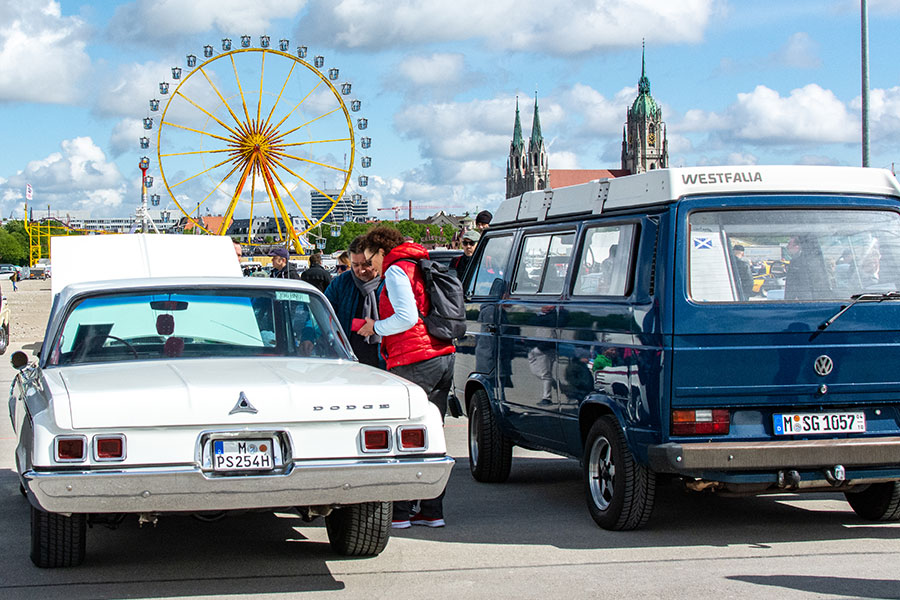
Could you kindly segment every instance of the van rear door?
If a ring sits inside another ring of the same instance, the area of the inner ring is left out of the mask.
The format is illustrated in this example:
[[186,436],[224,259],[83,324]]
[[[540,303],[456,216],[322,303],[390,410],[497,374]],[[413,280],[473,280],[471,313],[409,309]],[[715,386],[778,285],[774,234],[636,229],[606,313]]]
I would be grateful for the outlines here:
[[[858,196],[784,195],[684,199],[679,203],[673,314],[673,345],[671,410],[727,409],[730,422],[728,439],[749,440],[839,436],[896,435],[900,430],[900,378],[895,367],[900,361],[900,301],[889,293],[900,289],[900,215],[896,201],[879,197]],[[869,294],[838,317],[831,320],[859,294]],[[662,414],[663,422],[671,424],[671,414]]]

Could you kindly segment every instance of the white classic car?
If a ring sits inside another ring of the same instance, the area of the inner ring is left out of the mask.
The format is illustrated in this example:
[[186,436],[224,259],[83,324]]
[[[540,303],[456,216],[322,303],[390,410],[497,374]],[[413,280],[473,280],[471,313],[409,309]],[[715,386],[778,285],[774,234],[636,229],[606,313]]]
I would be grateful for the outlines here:
[[[421,388],[389,373],[357,363],[325,297],[301,281],[241,277],[230,239],[213,237],[133,235],[54,239],[54,299],[44,341],[36,363],[19,351],[11,361],[19,371],[11,387],[10,412],[17,437],[16,464],[22,487],[31,504],[31,559],[39,567],[73,566],[83,562],[87,523],[116,523],[129,514],[153,524],[164,513],[200,513],[204,518],[234,510],[294,507],[306,521],[323,515],[331,547],[343,555],[376,555],[384,549],[390,533],[391,501],[436,497],[444,488],[454,461],[446,453],[441,417]],[[92,282],[83,265],[104,254],[106,273],[127,274],[131,279]]]

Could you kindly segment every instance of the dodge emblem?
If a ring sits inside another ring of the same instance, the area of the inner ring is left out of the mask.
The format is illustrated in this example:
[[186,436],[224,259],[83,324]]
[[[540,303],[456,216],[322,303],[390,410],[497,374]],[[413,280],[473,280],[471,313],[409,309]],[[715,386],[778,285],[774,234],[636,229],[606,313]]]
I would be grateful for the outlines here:
[[825,376],[832,372],[833,368],[833,361],[828,355],[822,355],[815,359],[814,368],[816,373],[820,376]]
[[241,391],[237,403],[229,413],[231,415],[237,413],[245,413],[256,414],[258,411],[249,401],[243,391]]

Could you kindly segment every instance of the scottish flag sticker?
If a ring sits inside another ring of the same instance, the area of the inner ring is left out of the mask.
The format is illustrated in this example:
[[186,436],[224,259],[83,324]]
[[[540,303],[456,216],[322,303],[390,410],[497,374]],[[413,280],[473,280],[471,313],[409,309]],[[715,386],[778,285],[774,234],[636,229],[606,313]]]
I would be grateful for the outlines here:
[[695,249],[713,249],[713,238],[709,237],[696,237],[693,241]]

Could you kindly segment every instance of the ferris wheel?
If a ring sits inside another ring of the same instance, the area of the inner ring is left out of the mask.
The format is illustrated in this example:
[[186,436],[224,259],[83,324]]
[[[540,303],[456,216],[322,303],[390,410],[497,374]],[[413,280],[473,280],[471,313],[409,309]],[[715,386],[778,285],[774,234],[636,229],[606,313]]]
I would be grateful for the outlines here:
[[[327,218],[339,203],[360,202],[361,194],[347,192],[368,185],[368,177],[361,174],[353,185],[352,176],[358,146],[363,152],[371,147],[371,138],[366,135],[367,119],[360,116],[361,100],[352,97],[352,83],[341,79],[338,67],[326,67],[323,55],[307,60],[308,48],[300,45],[291,54],[289,40],[279,40],[277,49],[270,47],[270,36],[261,36],[255,48],[249,35],[241,37],[239,47],[232,48],[232,39],[222,39],[221,52],[204,45],[202,60],[190,53],[186,58],[187,70],[173,66],[170,80],[159,83],[160,99],[151,99],[144,129],[157,129],[156,145],[161,181],[174,203],[194,226],[208,233],[224,235],[233,221],[248,225],[233,228],[247,244],[262,244],[258,224],[275,223],[265,242],[291,243],[297,252],[303,252],[300,238]],[[215,227],[201,219],[201,210],[224,216]],[[359,167],[371,167],[371,156],[359,156]],[[142,138],[142,147],[148,148],[147,138]]]

